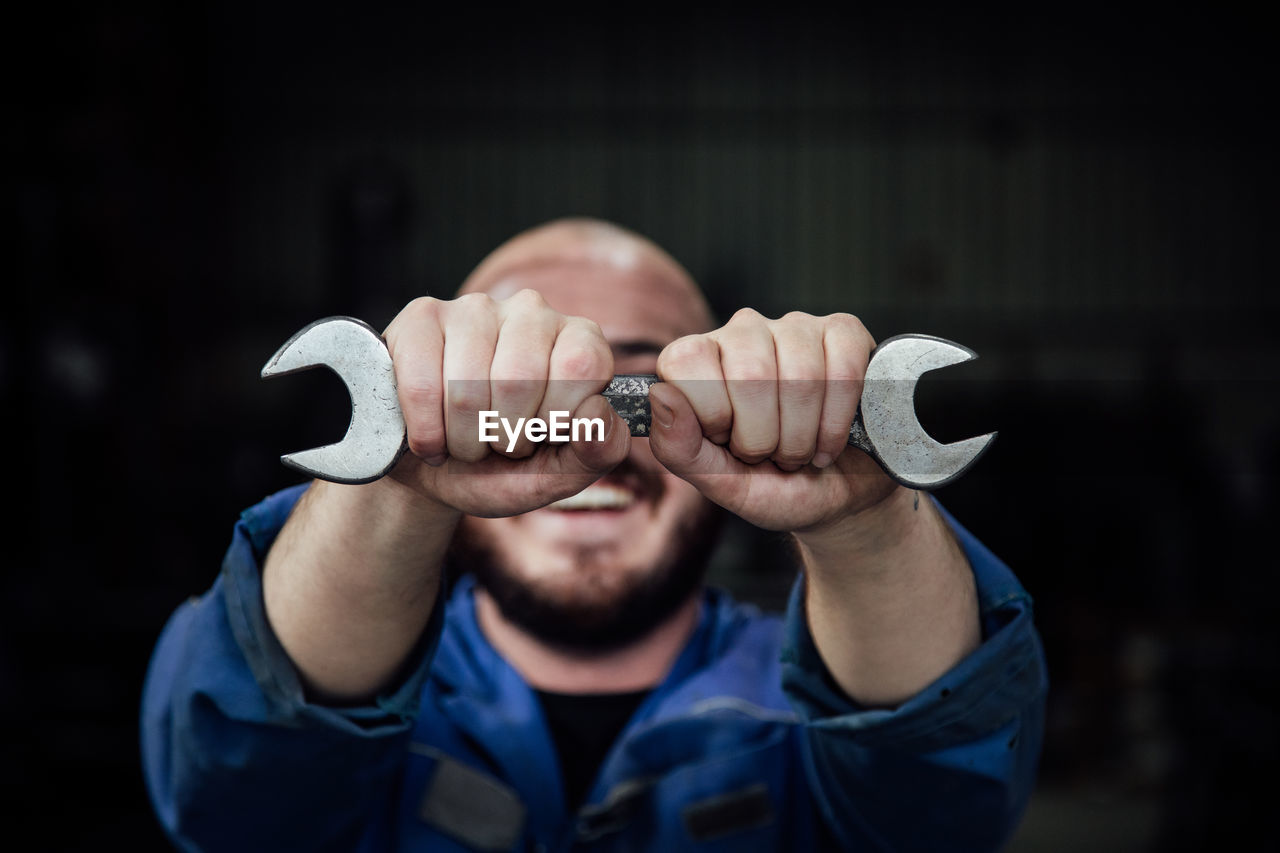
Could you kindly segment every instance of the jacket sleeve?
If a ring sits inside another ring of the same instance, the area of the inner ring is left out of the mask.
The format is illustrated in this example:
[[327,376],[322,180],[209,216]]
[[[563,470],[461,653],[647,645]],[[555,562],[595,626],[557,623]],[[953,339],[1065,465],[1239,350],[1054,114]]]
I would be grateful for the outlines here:
[[153,807],[175,846],[185,850],[352,850],[393,797],[419,695],[442,624],[443,605],[437,607],[417,653],[417,665],[400,684],[366,707],[332,708],[310,703],[288,658],[265,619],[259,573],[261,561],[304,487],[295,488],[273,496],[242,514],[217,580],[208,592],[181,605],[165,626],[155,649],[144,686],[140,734],[145,779]]
[[999,849],[1009,838],[1030,799],[1042,742],[1047,676],[1041,644],[1032,621],[1032,601],[1010,570],[943,510],[974,571],[979,595],[983,642],[979,648],[915,697],[892,710],[863,709],[846,697],[824,665],[810,635],[804,613],[803,576],[794,587],[788,609],[782,659],[784,692],[806,721],[804,762],[822,821],[840,849],[986,851]]

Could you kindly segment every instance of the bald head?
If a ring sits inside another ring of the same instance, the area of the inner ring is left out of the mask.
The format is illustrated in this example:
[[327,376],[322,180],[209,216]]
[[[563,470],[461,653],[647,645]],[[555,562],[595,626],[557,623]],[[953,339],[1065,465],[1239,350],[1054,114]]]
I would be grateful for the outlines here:
[[[583,288],[569,285],[570,280],[582,280],[594,286],[596,297],[610,299],[610,290],[641,289],[652,299],[668,300],[690,320],[687,333],[709,331],[713,325],[711,311],[700,289],[684,267],[655,243],[634,232],[609,222],[587,218],[570,218],[551,221],[518,234],[490,253],[467,278],[459,292],[486,292],[500,300],[528,286],[540,291],[551,305],[564,313],[591,315],[589,311],[576,310],[597,300],[584,298]],[[559,292],[571,289],[575,294]]]

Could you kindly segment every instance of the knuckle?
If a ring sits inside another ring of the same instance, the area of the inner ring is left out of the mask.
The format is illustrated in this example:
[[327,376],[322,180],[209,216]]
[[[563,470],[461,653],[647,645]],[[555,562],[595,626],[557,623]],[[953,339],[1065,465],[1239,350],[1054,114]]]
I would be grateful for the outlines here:
[[491,380],[491,400],[512,400],[523,401],[531,399],[536,400],[541,399],[543,387],[543,377],[536,373],[517,369],[504,372],[501,378],[495,378]]
[[438,412],[442,398],[441,389],[437,386],[429,384],[410,383],[399,385],[398,390],[402,405],[409,413],[419,412],[426,413],[428,417]]
[[578,349],[565,355],[558,365],[555,378],[565,380],[594,380],[604,378],[608,370],[607,365],[607,359],[600,354],[589,349]]
[[772,359],[760,354],[744,353],[735,360],[735,373],[737,379],[749,382],[755,382],[765,380],[772,380],[776,378],[776,365]]
[[422,296],[411,300],[405,307],[402,313],[412,317],[423,319],[431,319],[438,316],[441,304],[439,299],[428,296]]
[[819,409],[826,396],[826,383],[822,381],[823,377],[813,378],[793,379],[782,379],[779,384],[779,389],[782,405],[786,407],[794,407],[805,410]]
[[731,408],[727,405],[714,405],[700,414],[700,420],[705,434],[720,434],[728,431],[732,428],[734,420]]
[[795,325],[810,323],[817,319],[811,314],[799,310],[791,311],[785,314],[776,322],[780,324]]
[[755,459],[762,459],[767,458],[777,450],[777,444],[775,440],[767,436],[746,436],[736,435],[731,440],[730,449],[738,458]]
[[542,294],[538,291],[532,288],[522,288],[510,296],[506,301],[514,303],[525,303],[537,305],[545,305],[546,303]]
[[826,391],[825,382],[820,380],[800,382],[795,394],[796,405],[808,409],[820,409],[825,399]]
[[525,314],[553,313],[543,295],[538,291],[531,288],[523,288],[494,305],[500,304],[506,313]]
[[864,378],[867,361],[851,356],[843,358],[828,357],[826,364],[826,377],[828,387],[833,391],[842,395],[856,397],[860,394],[860,384]]
[[792,447],[780,448],[771,458],[782,465],[795,466],[803,466],[811,460],[814,454],[814,445],[804,447]]
[[669,375],[680,372],[684,369],[718,355],[717,346],[706,334],[684,336],[668,344],[659,354],[657,364],[658,372],[663,375]]
[[846,439],[857,411],[857,399],[850,398],[831,405],[824,406],[821,417],[820,430],[823,436],[843,435]]
[[744,307],[737,310],[730,318],[730,323],[756,323],[765,320],[762,314],[750,307]]
[[612,354],[602,336],[588,333],[574,335],[568,346],[564,347],[562,352],[558,353],[555,366],[555,378],[573,380],[597,380],[608,377],[612,370]]
[[863,325],[860,319],[855,315],[844,312],[836,312],[827,316],[827,321],[833,325],[841,328],[854,329],[863,329]]
[[401,389],[401,396],[404,409],[406,439],[411,452],[419,456],[433,456],[443,451],[446,443],[440,412],[441,396],[438,389],[433,387],[411,387]]
[[416,456],[428,458],[442,454],[446,449],[446,442],[444,432],[436,425],[429,424],[425,425],[415,425],[407,429],[407,439],[409,451]]
[[[399,336],[407,326],[411,330],[424,326],[439,325],[440,301],[428,296],[416,298],[407,303],[385,329],[384,337],[389,347],[394,353]],[[406,334],[411,341],[416,332],[412,330]]]
[[591,319],[579,316],[565,316],[563,333],[579,334],[589,338],[597,338],[601,343],[605,342],[605,337],[598,323]]
[[471,413],[476,412],[487,407],[489,403],[489,395],[487,383],[479,381],[456,381],[448,383],[447,404],[451,412],[458,413]]
[[842,450],[848,445],[849,427],[847,426],[824,431],[819,435],[815,450],[820,449],[825,451],[834,457],[839,455]]
[[535,415],[544,396],[545,383],[537,379],[506,379],[492,381],[492,396],[486,408],[500,412],[502,415],[514,417]]
[[449,305],[450,310],[466,313],[471,313],[491,311],[496,304],[489,294],[481,292],[470,292],[456,297]]
[[449,446],[449,455],[462,462],[473,463],[478,462],[485,458],[489,453],[487,446],[466,442],[456,444],[451,442]]
[[729,449],[732,455],[738,459],[748,464],[756,464],[771,457],[771,449],[757,450],[748,447],[736,446],[731,441]]
[[836,313],[827,316],[826,320],[829,330],[848,337],[865,346],[873,345],[873,338],[860,319],[854,315],[846,313]]
[[530,354],[523,358],[504,358],[491,364],[491,378],[495,386],[507,390],[518,389],[522,384],[527,391],[529,386],[545,380],[547,373],[546,357],[534,357]]
[[602,329],[596,321],[582,317],[572,316],[565,318],[563,333],[580,335],[583,339],[592,341],[603,349],[608,350],[608,344]]

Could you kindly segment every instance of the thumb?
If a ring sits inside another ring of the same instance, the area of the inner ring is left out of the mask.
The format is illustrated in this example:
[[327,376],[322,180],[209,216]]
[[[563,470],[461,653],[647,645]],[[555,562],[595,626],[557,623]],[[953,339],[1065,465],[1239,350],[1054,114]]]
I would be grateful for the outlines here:
[[630,447],[630,435],[626,424],[602,395],[591,395],[584,400],[572,414],[573,419],[602,420],[604,425],[603,439],[599,439],[599,432],[590,426],[582,432],[579,438],[568,443],[560,454],[558,460],[564,473],[577,473],[599,475],[617,466],[628,454]]
[[650,447],[655,457],[671,472],[699,487],[705,482],[704,477],[717,474],[740,472],[740,464],[725,449],[704,438],[701,424],[686,397],[670,383],[656,383],[649,388],[649,399],[652,416],[650,435]]

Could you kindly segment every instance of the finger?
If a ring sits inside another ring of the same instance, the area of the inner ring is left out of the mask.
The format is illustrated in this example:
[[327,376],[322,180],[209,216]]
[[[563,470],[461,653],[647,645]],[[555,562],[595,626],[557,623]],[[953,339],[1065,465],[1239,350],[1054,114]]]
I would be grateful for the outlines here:
[[586,486],[622,462],[629,452],[631,438],[626,424],[603,396],[596,394],[589,396],[571,411],[573,419],[588,422],[601,421],[603,425],[603,437],[599,438],[590,427],[578,438],[560,446],[556,454],[556,460],[562,472],[573,475],[579,473],[588,478],[581,485]]
[[448,303],[443,315],[445,328],[442,373],[445,389],[445,415],[446,437],[449,455],[462,461],[475,462],[487,455],[493,445],[479,441],[479,411],[491,409],[489,377],[498,331],[498,320],[493,301],[486,294],[468,294]]
[[[540,294],[532,290],[522,290],[501,303],[500,310],[502,317],[490,372],[490,407],[510,424],[538,416],[546,388],[551,354],[563,317],[549,308]],[[520,429],[514,442],[504,435],[491,446],[494,451],[516,458],[528,457],[538,446],[529,440],[525,431]]]
[[384,336],[391,356],[396,377],[398,399],[405,423],[409,452],[434,466],[442,465],[447,457],[446,431],[443,414],[444,392],[441,365],[444,343],[440,320],[440,301],[427,297],[412,301],[389,325]]
[[806,465],[813,457],[816,450],[824,398],[825,361],[821,323],[813,316],[796,312],[785,316],[772,326],[778,374],[779,439],[777,448],[771,458],[784,471],[794,471]]
[[566,317],[550,352],[548,384],[540,412],[541,417],[548,420],[552,411],[573,412],[589,397],[598,396],[613,375],[613,354],[598,325],[588,319],[577,317]]
[[[704,497],[752,523],[775,530],[794,530],[823,511],[829,513],[840,504],[838,494],[843,478],[830,477],[810,468],[789,474],[772,465],[748,465],[723,448],[701,436],[688,401],[669,383],[660,383],[650,388],[650,403],[654,416],[649,444],[654,456],[668,471],[693,485]],[[819,487],[820,481],[826,481],[826,487]]]
[[823,340],[826,378],[824,385],[825,392],[816,451],[811,463],[820,469],[829,465],[848,447],[849,431],[857,412],[867,363],[875,342],[858,319],[849,314],[836,314],[826,318]]
[[724,445],[729,443],[733,421],[733,408],[725,385],[719,346],[709,335],[701,334],[683,337],[667,345],[659,355],[656,371],[662,380],[678,389],[690,406],[701,428],[702,434],[716,444]]
[[752,309],[743,309],[724,327],[711,334],[719,346],[721,363],[733,416],[729,448],[733,455],[749,464],[755,464],[771,456],[777,447],[779,432],[776,359],[773,340],[765,319]]

